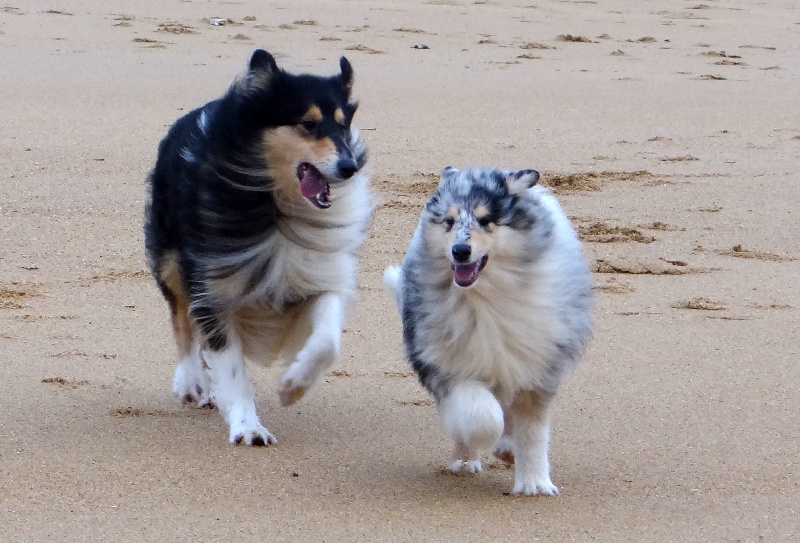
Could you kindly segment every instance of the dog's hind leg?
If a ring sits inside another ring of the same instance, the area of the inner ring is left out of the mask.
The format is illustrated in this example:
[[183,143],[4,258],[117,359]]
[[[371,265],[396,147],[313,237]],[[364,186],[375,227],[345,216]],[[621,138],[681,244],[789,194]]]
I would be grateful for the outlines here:
[[508,409],[512,425],[511,439],[515,466],[515,485],[512,492],[516,494],[531,495],[558,495],[558,488],[551,482],[548,452],[550,435],[550,408],[554,395],[541,391],[519,391]]
[[454,383],[445,396],[438,403],[438,408],[445,431],[455,442],[454,460],[450,465],[451,471],[457,472],[465,468],[469,473],[482,472],[480,454],[493,448],[503,432],[504,425],[502,408],[494,395],[484,384],[474,381]]
[[310,321],[311,334],[282,378],[279,389],[279,396],[282,406],[288,406],[300,400],[319,378],[338,358],[341,347],[341,337],[344,321],[345,302],[341,294],[329,292],[318,296],[311,304],[308,314],[300,317]]
[[172,309],[172,321],[177,344],[182,360],[176,369],[173,381],[173,395],[182,403],[198,407],[213,407],[211,396],[211,383],[206,371],[200,352],[200,346],[194,326],[189,317],[187,304],[185,298],[176,298],[176,302],[170,304]]
[[179,402],[199,407],[212,406],[210,391],[210,381],[204,369],[194,322],[190,318],[188,309],[189,303],[183,289],[176,255],[168,254],[162,260],[157,279],[160,288],[170,307],[173,331],[181,361],[176,369],[173,382],[173,393]]
[[176,369],[173,381],[173,394],[179,402],[196,407],[214,407],[213,401],[211,397],[211,382],[207,373],[205,363],[201,357],[199,341],[194,338],[188,351],[184,355],[181,362]]

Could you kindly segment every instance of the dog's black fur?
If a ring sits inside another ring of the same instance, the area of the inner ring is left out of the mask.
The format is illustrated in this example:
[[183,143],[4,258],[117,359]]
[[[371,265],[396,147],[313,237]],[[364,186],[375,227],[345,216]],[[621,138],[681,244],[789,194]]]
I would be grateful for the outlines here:
[[[260,149],[264,131],[270,128],[303,124],[303,116],[312,104],[329,111],[340,108],[347,124],[340,126],[328,115],[309,131],[308,137],[331,139],[341,157],[340,166],[361,169],[366,161],[366,152],[350,153],[350,122],[358,105],[350,100],[353,70],[345,57],[340,60],[341,74],[327,78],[304,74],[292,75],[278,68],[273,57],[265,51],[257,50],[252,56],[248,72],[243,80],[235,82],[224,96],[190,112],[176,122],[159,146],[158,160],[150,177],[151,192],[146,214],[145,231],[146,248],[152,271],[164,296],[175,312],[177,294],[162,270],[165,256],[173,252],[178,253],[181,286],[191,305],[191,315],[198,324],[208,346],[216,350],[226,346],[226,336],[218,313],[226,309],[203,303],[204,289],[208,279],[218,279],[236,271],[208,265],[208,260],[246,251],[276,228],[283,214],[271,189],[277,181],[268,176],[264,153]],[[250,277],[250,283],[257,283],[260,277]]]
[[150,178],[145,223],[145,242],[150,268],[171,310],[175,336],[182,360],[176,371],[173,391],[180,401],[199,406],[217,404],[231,427],[230,442],[264,446],[276,440],[258,421],[243,358],[267,363],[280,358],[292,363],[278,391],[284,406],[299,400],[338,356],[345,306],[355,293],[359,246],[363,243],[374,208],[366,169],[366,149],[351,121],[358,105],[350,99],[354,71],[343,56],[340,61],[340,73],[330,77],[286,73],[265,50],[255,50],[246,73],[220,98],[179,118],[160,145],[157,161]]

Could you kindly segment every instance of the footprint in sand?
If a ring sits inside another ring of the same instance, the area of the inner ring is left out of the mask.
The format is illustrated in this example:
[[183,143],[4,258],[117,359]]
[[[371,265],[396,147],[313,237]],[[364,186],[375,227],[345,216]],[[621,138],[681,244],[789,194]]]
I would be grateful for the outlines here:
[[561,34],[554,38],[558,41],[574,43],[597,43],[587,37],[579,35],[565,34]]
[[722,311],[727,309],[727,307],[723,302],[715,301],[705,297],[697,297],[689,300],[680,301],[672,305],[673,308],[678,309],[700,310],[711,311]]
[[644,275],[681,275],[705,273],[709,273],[718,270],[711,268],[695,268],[687,266],[685,262],[673,261],[684,265],[671,264],[671,261],[663,260],[656,262],[642,262],[622,260],[612,261],[605,259],[597,259],[591,269],[594,273],[603,274],[621,274]]
[[194,34],[198,32],[192,27],[185,25],[181,23],[173,22],[166,22],[164,23],[160,23],[158,26],[157,32],[160,32],[178,35],[185,34]]
[[718,251],[718,254],[726,256],[749,259],[753,259],[772,262],[789,262],[794,261],[797,259],[792,257],[779,255],[767,252],[757,251],[746,249],[740,244],[737,244],[729,250],[722,251]]
[[89,380],[72,380],[61,377],[48,377],[41,380],[43,384],[55,385],[61,388],[77,389],[80,386],[84,386],[89,384]]
[[396,32],[408,33],[417,34],[430,34],[430,33],[421,29],[413,28],[399,27],[401,28],[394,28],[393,31]]
[[541,183],[550,188],[557,194],[565,194],[598,191],[606,184],[618,181],[645,181],[652,180],[655,176],[648,171],[641,170],[627,172],[621,171],[588,172],[565,174],[560,174],[548,172],[543,173]]
[[27,302],[32,299],[42,297],[40,285],[16,282],[6,284],[0,284],[0,309],[21,309],[26,307]]
[[625,294],[629,293],[634,292],[635,289],[629,285],[621,282],[613,278],[612,277],[609,281],[601,285],[594,286],[595,291],[612,294]]
[[385,54],[385,52],[378,50],[370,48],[370,47],[359,44],[346,47],[345,50],[351,51],[355,51],[364,52],[370,54]]
[[582,241],[592,243],[608,243],[631,242],[643,243],[647,244],[656,241],[654,237],[646,234],[636,228],[627,227],[611,226],[604,222],[595,222],[588,225],[578,225],[577,229],[579,237]]

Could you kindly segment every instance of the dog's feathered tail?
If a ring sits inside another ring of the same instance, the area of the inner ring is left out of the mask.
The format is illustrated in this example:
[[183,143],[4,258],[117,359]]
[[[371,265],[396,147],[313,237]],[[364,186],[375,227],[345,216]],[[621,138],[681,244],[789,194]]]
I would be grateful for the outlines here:
[[383,277],[383,283],[387,290],[393,295],[395,300],[399,308],[400,302],[400,286],[401,270],[399,266],[391,266],[386,268]]

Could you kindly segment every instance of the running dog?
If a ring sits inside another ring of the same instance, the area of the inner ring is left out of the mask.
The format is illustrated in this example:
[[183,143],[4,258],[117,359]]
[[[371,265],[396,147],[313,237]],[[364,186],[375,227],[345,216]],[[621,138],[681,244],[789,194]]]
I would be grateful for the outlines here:
[[150,176],[144,231],[150,269],[171,311],[173,329],[181,361],[174,374],[173,391],[179,401],[196,406],[217,406],[228,423],[232,444],[268,445],[277,441],[259,419],[244,359],[264,363],[281,358],[290,364],[279,385],[279,397],[283,406],[297,402],[338,358],[346,306],[356,291],[357,252],[364,241],[374,208],[366,165],[366,148],[352,122],[358,104],[350,98],[354,71],[345,57],[340,58],[340,73],[330,77],[291,74],[279,68],[268,51],[255,50],[246,73],[235,81],[224,96],[179,118],[160,144],[156,165]]
[[561,380],[578,364],[591,333],[592,281],[575,232],[553,195],[536,184],[540,176],[536,170],[509,171],[472,169],[461,171],[448,167],[443,170],[437,192],[428,200],[402,266],[387,268],[383,282],[394,293],[402,319],[405,351],[422,385],[433,395],[446,433],[456,442],[452,471],[482,472],[480,453],[491,449],[503,461],[515,464],[514,495],[558,494],[558,488],[551,482],[548,456],[551,406]]

